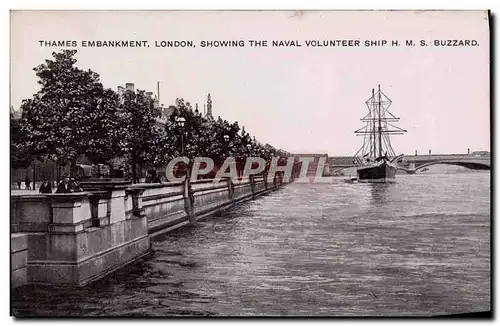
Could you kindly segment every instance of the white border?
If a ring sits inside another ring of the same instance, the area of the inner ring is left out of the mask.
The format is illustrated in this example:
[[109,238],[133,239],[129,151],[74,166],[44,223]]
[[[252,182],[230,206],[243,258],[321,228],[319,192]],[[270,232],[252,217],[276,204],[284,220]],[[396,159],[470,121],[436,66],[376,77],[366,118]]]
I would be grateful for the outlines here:
[[[295,1],[291,0],[284,2],[265,0],[241,1],[213,1],[209,3],[202,1],[187,0],[167,1],[152,1],[146,0],[125,2],[124,0],[114,2],[101,0],[70,1],[65,0],[40,2],[33,0],[31,1],[3,1],[0,6],[2,7],[1,16],[1,33],[3,48],[1,52],[3,65],[1,65],[2,73],[2,85],[0,89],[3,95],[5,110],[9,108],[8,100],[9,96],[9,9],[129,9],[251,9],[255,10],[270,9],[340,9],[347,10],[364,9],[368,10],[372,9],[452,9],[456,10],[465,9],[492,9],[497,15],[497,26],[500,13],[499,1],[487,0],[466,1],[462,0],[439,1],[431,0],[409,1],[381,1],[365,0],[337,1],[309,0]],[[10,239],[7,233],[0,237],[2,243],[2,274],[0,278],[3,286],[2,291],[1,306],[2,325],[15,322],[9,317],[10,296],[9,281],[9,263],[10,255],[8,250]],[[4,212],[2,217],[5,231],[10,229],[8,212],[10,187],[9,180],[10,175],[5,172],[0,180],[1,190],[0,198]],[[5,112],[1,121],[4,127],[0,128],[1,134],[1,152],[7,158],[9,150],[9,132],[7,112]],[[442,320],[414,320],[408,319],[408,321],[426,322],[425,325],[444,322]],[[2,171],[8,171],[9,160],[4,158],[0,163],[3,167]],[[103,324],[110,320],[97,321],[87,321],[93,325]],[[348,323],[360,321],[353,320],[337,321],[332,319],[332,322]],[[138,324],[148,320],[134,320],[133,324]],[[497,113],[496,125],[499,125],[500,114]],[[498,31],[493,42],[498,43]],[[498,93],[498,82],[495,89],[490,91]],[[173,320],[164,320],[169,323],[179,323]],[[266,323],[270,321],[254,320],[259,323]],[[497,305],[492,309],[498,313]],[[497,232],[499,222],[495,222]],[[363,322],[372,322],[375,320],[364,320]],[[394,320],[398,323],[405,320]],[[299,321],[308,323],[313,321]],[[385,324],[386,320],[380,321]],[[492,107],[496,107],[495,102]],[[491,150],[496,152],[496,148]]]

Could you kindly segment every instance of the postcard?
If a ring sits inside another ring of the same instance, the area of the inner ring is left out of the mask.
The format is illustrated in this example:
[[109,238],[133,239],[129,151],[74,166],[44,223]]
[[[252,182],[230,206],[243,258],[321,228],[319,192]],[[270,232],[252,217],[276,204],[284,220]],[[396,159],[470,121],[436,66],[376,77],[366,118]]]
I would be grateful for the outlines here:
[[350,11],[197,11],[13,10],[10,14],[10,138],[11,315],[15,317],[172,317],[179,316],[246,317],[385,317],[458,316],[491,317],[491,192],[490,11],[400,11],[396,10]]

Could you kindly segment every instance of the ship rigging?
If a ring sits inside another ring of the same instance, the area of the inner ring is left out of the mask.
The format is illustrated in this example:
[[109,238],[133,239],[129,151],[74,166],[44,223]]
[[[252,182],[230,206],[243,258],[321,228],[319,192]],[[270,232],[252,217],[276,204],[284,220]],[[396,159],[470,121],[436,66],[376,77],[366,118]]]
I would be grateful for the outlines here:
[[380,90],[380,85],[378,85],[378,91],[372,90],[372,95],[365,103],[368,109],[368,114],[360,120],[366,125],[355,131],[356,135],[364,136],[363,146],[359,149],[355,156],[357,164],[363,164],[364,161],[372,162],[376,159],[384,156],[390,159],[396,157],[396,155],[392,147],[389,135],[399,135],[407,132],[391,123],[399,122],[399,118],[395,116],[388,110],[392,103],[388,96]]
[[357,178],[359,182],[394,182],[397,168],[395,163],[402,155],[396,156],[391,144],[390,135],[402,134],[407,131],[398,127],[392,123],[399,122],[399,118],[396,117],[388,110],[392,103],[388,96],[382,92],[379,84],[377,92],[372,88],[372,95],[365,103],[368,109],[368,114],[360,120],[365,123],[365,126],[355,131],[355,135],[360,135],[364,137],[363,145],[355,155],[354,163],[358,166],[357,173]]

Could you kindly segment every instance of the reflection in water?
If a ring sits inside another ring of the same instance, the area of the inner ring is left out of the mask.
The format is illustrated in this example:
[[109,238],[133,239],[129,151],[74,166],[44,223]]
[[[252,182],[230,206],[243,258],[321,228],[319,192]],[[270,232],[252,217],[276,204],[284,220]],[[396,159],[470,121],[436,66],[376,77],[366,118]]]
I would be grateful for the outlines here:
[[154,239],[152,255],[137,263],[130,265],[83,289],[64,289],[24,287],[14,290],[12,298],[14,315],[157,316],[187,315],[240,316],[356,316],[429,315],[472,312],[490,310],[490,173],[474,174],[398,176],[396,184],[346,184],[340,178],[330,184],[292,184],[268,195],[237,205],[224,214],[199,222],[196,227],[186,227]]
[[370,186],[372,202],[375,206],[383,206],[388,201],[388,197],[392,194],[391,191],[392,190],[396,187],[395,183],[370,183],[369,186]]

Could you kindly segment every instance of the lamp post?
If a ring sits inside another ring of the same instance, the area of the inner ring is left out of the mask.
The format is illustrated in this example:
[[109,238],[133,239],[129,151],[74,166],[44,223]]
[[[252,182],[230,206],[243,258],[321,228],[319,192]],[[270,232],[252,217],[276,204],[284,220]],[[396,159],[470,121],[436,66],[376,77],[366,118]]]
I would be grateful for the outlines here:
[[264,160],[265,164],[262,174],[267,188],[267,178],[268,166],[268,162],[266,153],[265,149],[261,149],[261,156]]
[[[251,151],[252,146],[251,144],[247,144],[246,147],[248,151],[247,156],[247,162],[248,160],[248,159],[251,155],[250,149]],[[252,175],[249,176],[250,180],[252,180]],[[245,164],[246,166],[246,163]]]
[[184,134],[185,118],[183,117],[177,117],[175,118],[176,126],[180,128],[181,144],[181,155],[184,155]]
[[[189,220],[192,225],[196,224],[196,219],[193,208],[194,202],[194,194],[192,190],[190,181],[191,175],[191,161],[189,158],[185,171],[185,178],[183,182],[183,190],[184,204],[184,208],[188,216]],[[181,143],[181,155],[184,156],[184,139],[185,125],[186,119],[180,115],[175,118],[175,125],[180,129]]]
[[226,158],[228,157],[228,147],[227,143],[228,143],[230,137],[228,137],[230,136],[226,134],[223,136],[224,140],[224,146]]

